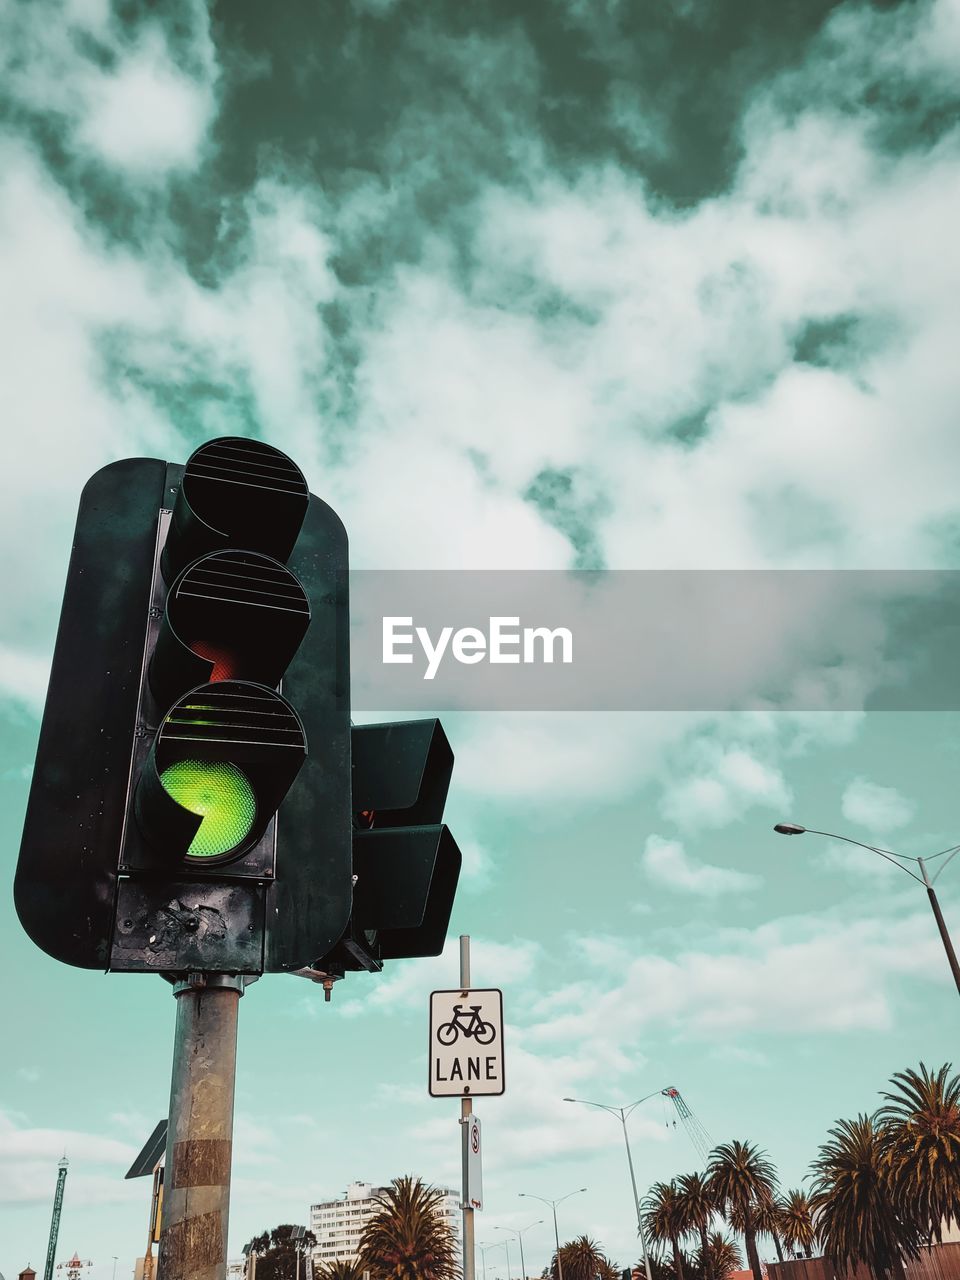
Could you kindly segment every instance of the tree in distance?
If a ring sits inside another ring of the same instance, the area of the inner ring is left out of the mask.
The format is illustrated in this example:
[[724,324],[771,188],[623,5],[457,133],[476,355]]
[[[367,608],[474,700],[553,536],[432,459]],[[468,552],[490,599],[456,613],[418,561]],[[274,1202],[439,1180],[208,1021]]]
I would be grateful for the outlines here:
[[642,1207],[647,1236],[656,1243],[671,1243],[673,1258],[673,1274],[677,1280],[684,1280],[684,1259],[680,1242],[690,1228],[684,1201],[676,1182],[664,1182],[660,1181],[651,1187]]
[[703,1280],[714,1280],[709,1267],[711,1260],[708,1238],[708,1232],[717,1207],[704,1176],[698,1172],[676,1178],[677,1198],[676,1205],[678,1220],[684,1227],[683,1236],[697,1235],[700,1245],[697,1265],[702,1272]]
[[810,1201],[807,1195],[801,1190],[788,1190],[780,1203],[779,1210],[780,1232],[784,1243],[791,1254],[801,1251],[805,1257],[810,1258],[817,1238]]
[[945,1064],[934,1074],[921,1061],[918,1072],[911,1069],[895,1073],[890,1081],[895,1091],[882,1094],[887,1104],[877,1112],[875,1119],[881,1131],[882,1149],[881,1160],[894,1206],[900,1218],[914,1218],[922,1235],[929,1242],[941,1243],[944,1223],[949,1220],[960,1223],[960,1078],[950,1075],[951,1064]]
[[314,1280],[363,1280],[363,1270],[359,1262],[351,1262],[344,1259],[321,1263],[313,1263],[313,1274]]
[[377,1197],[378,1211],[367,1223],[360,1241],[358,1269],[368,1269],[375,1280],[459,1280],[461,1273],[456,1236],[439,1212],[444,1193],[412,1176],[395,1178]]
[[[773,1242],[779,1263],[783,1263],[784,1257],[780,1236],[781,1229],[780,1210],[780,1201],[771,1196],[758,1200],[753,1209],[753,1225],[758,1234],[768,1236]],[[730,1220],[735,1230],[743,1231],[743,1222],[739,1209]]]
[[304,1230],[292,1224],[282,1224],[253,1238],[243,1249],[245,1257],[255,1252],[257,1256],[256,1270],[257,1280],[296,1280],[298,1269],[301,1280],[305,1275],[304,1262],[297,1263],[298,1252],[303,1253],[317,1244],[316,1239],[312,1232],[307,1231],[302,1235],[296,1234]]
[[755,1218],[758,1205],[770,1201],[776,1196],[777,1180],[775,1168],[765,1152],[748,1142],[735,1141],[719,1145],[711,1152],[707,1170],[707,1182],[710,1192],[732,1226],[743,1234],[748,1264],[756,1280],[763,1280],[756,1240],[758,1228]]
[[743,1264],[739,1247],[733,1239],[719,1231],[715,1231],[708,1234],[706,1264],[705,1266],[701,1252],[695,1261],[701,1280],[725,1280],[732,1272],[740,1270]]
[[901,1216],[895,1208],[883,1162],[884,1144],[883,1136],[871,1117],[861,1113],[856,1120],[840,1120],[829,1132],[828,1141],[821,1146],[813,1167],[815,1178],[811,1200],[818,1234],[823,1243],[825,1254],[839,1267],[847,1271],[858,1263],[866,1264],[876,1280],[902,1273],[901,1256],[918,1257],[921,1233],[913,1216]]
[[[563,1280],[620,1280],[620,1273],[605,1255],[600,1244],[583,1235],[560,1245],[560,1265],[562,1266]],[[560,1280],[556,1252],[551,1259],[549,1274],[554,1280]]]

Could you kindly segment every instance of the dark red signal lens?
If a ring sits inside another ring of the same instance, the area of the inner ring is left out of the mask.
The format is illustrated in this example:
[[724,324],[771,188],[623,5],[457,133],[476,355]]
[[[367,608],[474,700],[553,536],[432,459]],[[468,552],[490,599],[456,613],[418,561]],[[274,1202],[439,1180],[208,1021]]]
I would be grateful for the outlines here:
[[213,683],[236,678],[241,675],[241,664],[239,656],[235,651],[215,642],[199,639],[190,642],[189,648],[196,655],[213,664],[208,682]]

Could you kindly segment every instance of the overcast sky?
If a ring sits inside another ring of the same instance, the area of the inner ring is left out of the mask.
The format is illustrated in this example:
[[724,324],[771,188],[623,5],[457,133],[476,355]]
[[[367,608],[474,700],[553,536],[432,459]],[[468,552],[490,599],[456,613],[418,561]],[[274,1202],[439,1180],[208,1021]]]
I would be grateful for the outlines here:
[[[365,569],[960,569],[958,255],[960,3],[536,0],[520,5],[421,0],[145,5],[94,0],[0,0],[0,319],[5,456],[0,478],[3,883],[12,881],[78,495],[89,474],[117,457],[152,456],[179,462],[216,434],[255,435],[289,452],[349,528],[353,566]],[[504,988],[508,1093],[483,1103],[486,1203],[476,1234],[484,1242],[537,1217],[517,1195],[589,1190],[561,1207],[561,1234],[591,1234],[624,1266],[636,1259],[629,1181],[615,1120],[561,1103],[567,1093],[621,1103],[675,1084],[712,1138],[757,1141],[796,1187],[832,1121],[872,1107],[892,1070],[951,1058],[958,1004],[923,891],[875,856],[811,836],[787,843],[770,830],[783,817],[921,855],[957,842],[958,715],[866,710],[883,672],[884,624],[864,635],[860,662],[833,653],[827,617],[820,656],[796,676],[811,712],[784,705],[736,713],[457,712],[443,719],[458,760],[447,813],[466,860],[447,955],[348,978],[325,1007],[318,989],[289,976],[264,978],[241,1001],[231,1256],[253,1235],[364,1179],[380,1183],[407,1172],[455,1185],[459,1169],[458,1106],[426,1096],[427,993],[457,983],[456,934],[474,937],[474,982]],[[71,1159],[57,1260],[79,1251],[100,1280],[127,1280],[146,1233],[147,1186],[121,1177],[167,1105],[175,1004],[160,979],[72,970],[47,958],[22,934],[7,891],[0,898],[5,976],[0,1067],[0,1272],[43,1266],[58,1157]],[[658,1097],[630,1121],[640,1184],[696,1168],[697,1152]],[[941,880],[945,917],[960,928],[960,869]],[[526,1237],[528,1271],[546,1263],[552,1235],[542,1226]],[[786,606],[775,622],[777,644],[794,645],[804,622]]]

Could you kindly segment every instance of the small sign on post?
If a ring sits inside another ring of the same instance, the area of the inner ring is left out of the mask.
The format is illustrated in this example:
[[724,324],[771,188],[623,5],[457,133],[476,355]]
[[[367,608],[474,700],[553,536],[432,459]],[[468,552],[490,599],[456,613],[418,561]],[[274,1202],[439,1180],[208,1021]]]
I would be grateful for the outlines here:
[[504,1091],[502,992],[498,989],[433,991],[430,998],[429,1092],[431,1096],[456,1096],[501,1095]]
[[461,1121],[463,1128],[463,1166],[465,1174],[464,1193],[466,1203],[472,1210],[483,1210],[481,1154],[481,1132],[480,1119],[474,1114]]

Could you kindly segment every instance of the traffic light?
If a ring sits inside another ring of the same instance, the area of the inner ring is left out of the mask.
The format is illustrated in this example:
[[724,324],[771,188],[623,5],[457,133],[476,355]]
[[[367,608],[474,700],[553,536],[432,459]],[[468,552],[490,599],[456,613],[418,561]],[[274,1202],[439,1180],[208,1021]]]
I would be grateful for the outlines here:
[[300,469],[282,452],[256,440],[224,438],[203,444],[183,466],[152,459],[125,459],[97,471],[83,490],[16,877],[15,896],[20,919],[35,942],[56,958],[83,967],[131,971],[270,972],[306,968],[335,945],[349,922],[352,898],[347,538],[338,516],[309,490]]
[[351,920],[336,948],[321,964],[330,971],[380,968],[385,959],[437,955],[442,951],[461,866],[461,854],[447,827],[440,824],[453,766],[453,753],[438,719],[352,727],[352,792],[355,829],[353,839],[354,899]]

